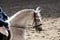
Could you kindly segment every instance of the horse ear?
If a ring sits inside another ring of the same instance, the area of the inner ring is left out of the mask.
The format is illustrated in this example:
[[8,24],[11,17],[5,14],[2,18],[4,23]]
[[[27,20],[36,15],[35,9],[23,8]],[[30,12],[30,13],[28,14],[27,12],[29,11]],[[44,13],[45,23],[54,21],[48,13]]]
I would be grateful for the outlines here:
[[36,10],[36,12],[41,12],[41,8],[39,7],[37,7]]

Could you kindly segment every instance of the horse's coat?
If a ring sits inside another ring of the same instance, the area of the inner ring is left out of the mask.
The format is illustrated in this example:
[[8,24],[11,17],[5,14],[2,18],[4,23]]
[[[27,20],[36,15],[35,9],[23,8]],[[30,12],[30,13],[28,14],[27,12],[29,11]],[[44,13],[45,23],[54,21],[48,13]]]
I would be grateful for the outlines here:
[[[17,12],[17,13],[13,15],[12,17],[11,16],[9,20],[6,21],[9,23],[9,26],[11,27],[11,34],[12,34],[12,37],[11,40],[26,40],[26,38],[25,38],[26,36],[25,36],[25,29],[22,29],[22,28],[18,28],[18,25],[19,27],[28,27],[29,25],[32,25],[33,21],[34,21],[34,12],[36,12],[37,14],[39,15],[40,18],[40,14],[38,14],[39,12],[38,12],[39,10],[37,9],[37,10],[34,10],[34,9],[25,9]],[[16,26],[16,27],[13,27],[13,26]],[[41,18],[39,20],[41,20]],[[38,10],[38,11],[37,10]]]

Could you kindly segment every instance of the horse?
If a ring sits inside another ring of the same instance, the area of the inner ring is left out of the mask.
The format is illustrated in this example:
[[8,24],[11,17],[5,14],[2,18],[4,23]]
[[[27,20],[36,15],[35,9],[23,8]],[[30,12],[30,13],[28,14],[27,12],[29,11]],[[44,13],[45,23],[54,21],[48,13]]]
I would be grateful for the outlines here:
[[40,15],[41,8],[40,10],[38,6],[35,11],[35,9],[24,9],[17,12],[6,21],[10,24],[9,25],[11,34],[11,39],[9,40],[26,40],[26,28],[29,28],[27,27],[32,26],[34,28],[38,30],[38,28],[40,32],[41,28],[40,25],[41,27],[41,13]]
[[10,34],[11,36],[10,31],[11,30],[8,30],[4,27],[0,27],[0,40],[10,40],[10,36],[11,38]]

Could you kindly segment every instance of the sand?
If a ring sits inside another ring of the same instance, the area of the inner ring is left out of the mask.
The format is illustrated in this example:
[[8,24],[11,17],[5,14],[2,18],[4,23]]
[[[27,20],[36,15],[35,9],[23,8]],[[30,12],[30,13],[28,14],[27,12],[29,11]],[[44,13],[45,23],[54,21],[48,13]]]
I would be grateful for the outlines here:
[[43,19],[42,25],[43,24],[42,26],[41,26],[43,30],[39,32],[38,32],[34,29],[30,28],[30,29],[25,31],[27,32],[26,37],[27,39],[25,40],[60,40],[60,18],[48,18],[46,19],[47,18]]

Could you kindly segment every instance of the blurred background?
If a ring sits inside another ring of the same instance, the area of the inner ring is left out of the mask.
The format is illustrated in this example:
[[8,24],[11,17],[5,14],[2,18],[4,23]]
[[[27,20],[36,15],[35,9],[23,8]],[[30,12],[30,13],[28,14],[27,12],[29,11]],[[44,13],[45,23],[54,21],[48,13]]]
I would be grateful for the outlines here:
[[3,9],[8,15],[9,16],[11,16],[15,13],[23,9],[31,8],[35,9],[36,7],[40,6],[42,11],[41,12],[42,17],[45,18],[49,18],[50,17],[55,18],[60,17],[60,0],[0,0],[0,5]]

